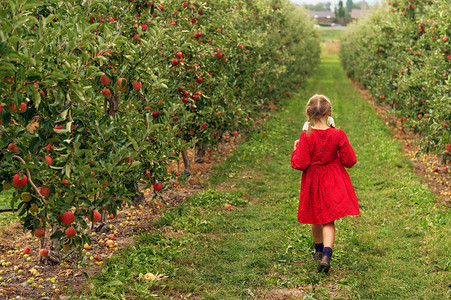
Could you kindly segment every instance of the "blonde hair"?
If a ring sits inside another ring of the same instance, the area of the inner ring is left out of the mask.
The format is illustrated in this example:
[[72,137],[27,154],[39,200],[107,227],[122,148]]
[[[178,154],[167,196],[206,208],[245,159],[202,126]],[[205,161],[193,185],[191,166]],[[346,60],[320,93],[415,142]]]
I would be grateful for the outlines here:
[[311,120],[316,121],[323,119],[325,116],[329,116],[331,114],[332,108],[330,100],[326,96],[317,94],[312,96],[307,103],[306,108],[306,114],[308,118],[308,123],[309,121],[307,132],[307,136],[310,136],[312,129],[310,123]]

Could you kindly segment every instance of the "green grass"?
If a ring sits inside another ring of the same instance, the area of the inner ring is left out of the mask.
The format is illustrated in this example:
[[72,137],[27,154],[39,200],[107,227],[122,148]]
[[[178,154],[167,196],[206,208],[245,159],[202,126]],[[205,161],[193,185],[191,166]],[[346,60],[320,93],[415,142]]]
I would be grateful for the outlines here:
[[341,40],[342,32],[343,34],[343,29],[339,29],[327,28],[322,27],[320,28],[321,36],[321,40],[330,40],[328,41],[337,40]]
[[[402,153],[402,146],[391,137],[390,132],[368,103],[362,100],[346,78],[336,55],[324,57],[319,68],[304,90],[299,90],[296,95],[283,101],[281,108],[261,128],[266,134],[257,133],[242,145],[223,163],[219,165],[210,177],[208,190],[165,212],[148,233],[138,236],[136,243],[108,262],[100,275],[92,280],[94,288],[85,294],[84,299],[148,299],[153,296],[163,299],[194,296],[201,299],[249,299],[248,290],[261,297],[276,289],[296,289],[309,299],[449,299],[450,295],[450,213],[412,171],[412,166]],[[330,274],[325,275],[316,273],[316,264],[312,259],[312,240],[309,226],[296,221],[301,172],[291,169],[290,158],[294,140],[298,138],[305,119],[303,113],[307,99],[316,92],[327,95],[333,101],[333,113],[337,126],[345,131],[357,155],[358,162],[349,172],[360,203],[361,215],[354,217],[345,217],[337,222],[337,237]],[[159,281],[147,282],[141,276],[148,272],[164,274],[170,277]],[[226,202],[235,206],[231,212],[224,209]]]

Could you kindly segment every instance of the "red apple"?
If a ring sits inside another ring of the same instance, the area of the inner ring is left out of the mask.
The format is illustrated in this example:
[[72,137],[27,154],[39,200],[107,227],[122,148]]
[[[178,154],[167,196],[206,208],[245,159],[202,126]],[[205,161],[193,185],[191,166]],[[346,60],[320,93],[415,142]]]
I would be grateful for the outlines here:
[[238,46],[239,49],[242,49],[243,47],[240,43]]
[[48,198],[49,192],[49,188],[47,187],[40,187],[39,190],[42,196],[46,198],[47,196]]
[[179,50],[176,54],[177,57],[180,58],[182,57],[183,53],[180,51]]
[[204,130],[207,126],[206,125],[206,124],[207,123],[202,123],[201,126]]
[[109,234],[108,237],[110,240],[114,240],[115,238],[114,234]]
[[238,134],[237,130],[236,132],[235,130],[233,133],[234,136],[237,136]]
[[13,179],[13,183],[15,187],[20,187],[18,188],[25,186],[27,182],[27,177],[25,174],[21,179],[19,173],[18,173],[14,175]]
[[141,89],[142,85],[142,83],[140,82],[135,81],[132,83],[133,89],[137,91],[137,90]]
[[36,228],[34,232],[34,236],[39,238],[43,236],[44,236],[45,232],[44,228]]
[[30,247],[26,247],[23,249],[23,253],[26,254],[30,254],[31,252],[31,251]]
[[188,98],[184,97],[182,100],[183,103],[187,103],[188,102]]
[[91,214],[88,214],[88,217],[89,221],[93,222],[97,222],[101,220],[101,215],[96,208],[93,212],[93,221],[91,218]]
[[203,82],[203,78],[199,77],[195,80],[199,83],[202,83]]
[[451,145],[450,144],[446,144],[445,146],[446,150],[447,150],[451,151]]
[[8,150],[16,152],[20,151],[19,150],[19,148],[15,146],[17,144],[15,143],[10,143],[8,146]]
[[155,184],[154,183],[153,187],[155,191],[160,191],[162,188],[162,183],[160,182]]
[[74,213],[70,211],[67,211],[62,215],[60,219],[62,224],[68,225],[72,223],[74,220]]
[[18,112],[21,113],[23,113],[27,111],[27,104],[25,102],[21,102]]
[[127,84],[127,80],[124,78],[119,78],[117,81],[118,90],[122,92],[125,92],[126,90]]
[[225,207],[225,209],[230,210],[232,210],[232,205],[228,204],[226,204]]
[[438,168],[436,168],[432,171],[434,172],[438,172]]
[[159,113],[158,115],[158,112],[154,111],[153,110],[152,115],[154,118],[158,117]]
[[72,237],[72,236],[76,235],[76,231],[75,230],[73,227],[68,227],[65,231],[65,232],[68,237]]
[[177,66],[179,62],[177,59],[173,59],[172,62],[172,64],[173,66]]
[[47,257],[49,254],[49,250],[44,248],[40,249],[40,253],[39,251],[40,256],[45,257]]
[[104,88],[102,91],[102,95],[106,98],[110,98],[111,94],[111,92],[108,88]]
[[66,186],[70,186],[70,183],[68,179],[65,179],[61,181],[62,184]]
[[111,81],[108,77],[107,75],[103,75],[101,78],[101,80],[102,84],[107,85],[108,85],[112,82]]
[[134,37],[135,40],[139,40],[140,39],[140,35],[139,34],[135,34]]
[[52,165],[53,161],[51,157],[49,156],[45,156],[45,159],[49,166]]
[[142,24],[141,26],[143,30],[147,30],[148,28],[149,27],[145,24]]
[[51,144],[46,145],[48,146],[43,147],[43,148],[48,150],[48,152],[52,152],[53,150],[52,146],[51,145]]
[[444,42],[446,42],[450,39],[446,36],[444,36],[443,39]]
[[17,108],[15,103],[12,103],[9,107],[9,111],[15,111]]

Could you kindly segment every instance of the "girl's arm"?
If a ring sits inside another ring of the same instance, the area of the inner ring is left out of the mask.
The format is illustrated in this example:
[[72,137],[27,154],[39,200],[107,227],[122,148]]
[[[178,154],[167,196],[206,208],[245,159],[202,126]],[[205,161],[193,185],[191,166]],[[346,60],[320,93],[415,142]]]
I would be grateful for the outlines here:
[[310,164],[311,159],[307,142],[307,138],[305,132],[301,135],[297,145],[295,141],[296,148],[292,153],[291,160],[291,164],[292,168],[299,170],[303,170],[307,169]]
[[338,150],[339,154],[339,158],[343,166],[347,168],[351,168],[357,161],[355,153],[349,142],[347,137],[345,133],[341,130],[340,129],[341,133],[339,144],[339,148]]

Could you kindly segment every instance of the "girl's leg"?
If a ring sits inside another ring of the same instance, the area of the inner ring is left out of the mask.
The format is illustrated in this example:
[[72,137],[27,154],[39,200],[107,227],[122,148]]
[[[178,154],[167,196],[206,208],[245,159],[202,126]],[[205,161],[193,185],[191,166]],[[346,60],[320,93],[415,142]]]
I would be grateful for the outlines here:
[[335,237],[335,225],[333,221],[331,222],[323,225],[323,231],[324,243],[323,256],[317,268],[318,272],[322,272],[323,270],[326,274],[329,270],[330,266],[330,261],[332,254],[332,248],[334,243]]
[[322,258],[323,254],[323,250],[324,246],[323,241],[323,225],[313,224],[311,226],[314,243],[315,252],[313,256],[314,260],[319,260]]
[[313,238],[315,244],[319,244],[323,243],[323,225],[316,224],[312,224],[311,227]]
[[335,238],[335,225],[333,220],[332,222],[322,225],[323,229],[322,234],[324,237],[324,247],[325,247],[333,248],[333,246]]

